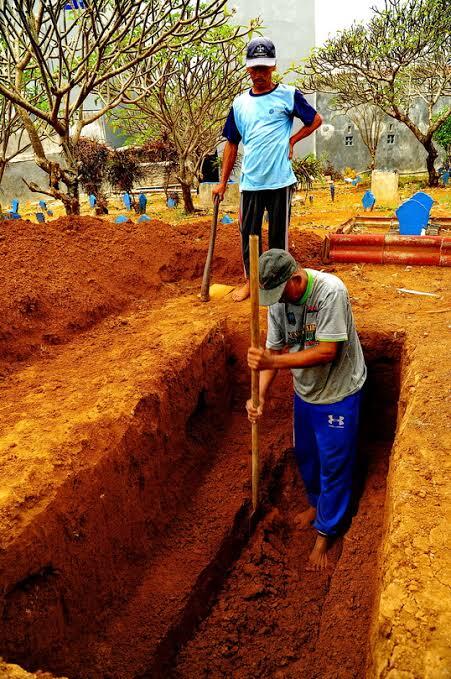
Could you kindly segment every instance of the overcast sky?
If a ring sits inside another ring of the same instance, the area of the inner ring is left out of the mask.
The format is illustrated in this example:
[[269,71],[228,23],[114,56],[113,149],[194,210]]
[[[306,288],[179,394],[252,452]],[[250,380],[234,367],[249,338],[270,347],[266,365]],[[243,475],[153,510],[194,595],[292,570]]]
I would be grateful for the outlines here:
[[372,6],[383,6],[383,0],[347,0],[343,1],[335,0],[316,0],[316,45],[322,44],[328,35],[351,25],[354,20],[365,20],[369,18]]

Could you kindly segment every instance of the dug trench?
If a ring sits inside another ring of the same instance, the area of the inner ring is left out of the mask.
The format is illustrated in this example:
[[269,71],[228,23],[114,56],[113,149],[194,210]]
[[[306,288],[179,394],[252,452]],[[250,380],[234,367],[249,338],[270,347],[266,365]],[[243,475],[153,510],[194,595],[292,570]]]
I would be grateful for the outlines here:
[[[291,392],[289,375],[279,378],[262,430],[262,506],[257,521],[250,521],[249,488],[249,428],[242,407],[249,388],[243,362],[248,335],[211,320],[194,333],[192,329],[181,330],[170,360],[155,369],[155,355],[149,354],[155,378],[151,381],[139,382],[140,371],[146,367],[146,355],[141,353],[139,366],[128,360],[130,372],[119,380],[139,383],[139,396],[126,392],[115,416],[68,432],[79,459],[49,499],[27,498],[30,518],[2,544],[0,560],[3,599],[0,626],[0,655],[33,671],[39,668],[75,679],[120,679],[154,677],[312,677],[364,677],[372,606],[377,586],[377,555],[383,524],[386,473],[397,420],[403,340],[387,333],[362,333],[369,374],[362,420],[355,513],[347,534],[332,547],[328,572],[318,575],[305,569],[314,531],[302,533],[295,528],[294,516],[307,505],[291,451]],[[138,314],[135,325],[137,352],[141,319]],[[83,380],[82,357],[74,375]],[[161,338],[159,348],[164,356],[171,353]],[[145,318],[146,342],[152,324]],[[55,375],[62,371],[56,360]]]

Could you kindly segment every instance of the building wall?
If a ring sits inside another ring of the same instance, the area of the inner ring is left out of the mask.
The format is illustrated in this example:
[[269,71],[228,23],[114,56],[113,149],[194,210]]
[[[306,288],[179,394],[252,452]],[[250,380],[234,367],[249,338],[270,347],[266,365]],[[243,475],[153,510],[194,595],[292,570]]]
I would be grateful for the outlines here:
[[[316,152],[318,156],[325,155],[339,171],[349,166],[359,172],[368,168],[370,161],[370,156],[366,147],[361,139],[358,129],[347,116],[337,114],[331,106],[331,96],[317,93],[317,108],[324,121],[317,134]],[[383,126],[383,130],[376,155],[376,165],[377,169],[397,170],[402,173],[413,173],[426,171],[426,153],[423,147],[408,128],[404,124],[386,116]],[[421,120],[426,121],[426,111],[418,101],[413,112],[414,119],[421,125]],[[346,146],[346,139],[352,135],[352,146]],[[394,135],[394,144],[388,143],[388,135]],[[438,158],[437,165],[441,164]]]

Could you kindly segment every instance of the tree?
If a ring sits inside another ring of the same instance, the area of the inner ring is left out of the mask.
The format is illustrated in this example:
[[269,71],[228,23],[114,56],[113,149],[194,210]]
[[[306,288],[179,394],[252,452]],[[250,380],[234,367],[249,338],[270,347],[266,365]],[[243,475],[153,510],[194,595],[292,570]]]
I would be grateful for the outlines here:
[[[13,104],[28,135],[37,165],[49,175],[49,185],[45,188],[26,182],[32,191],[41,192],[63,201],[67,213],[79,213],[79,180],[75,148],[84,130],[122,102],[135,80],[149,76],[147,84],[150,90],[155,83],[151,75],[164,50],[178,50],[194,40],[199,40],[208,31],[226,22],[226,15],[222,10],[227,0],[207,0],[202,4],[197,0],[95,0],[72,0],[73,12],[66,9],[69,0],[0,0],[0,95]],[[48,158],[37,130],[40,121],[50,129],[60,145],[63,162],[52,161]],[[38,104],[30,93],[30,82],[42,95]],[[114,78],[114,90],[108,87]]]
[[24,130],[21,126],[21,121],[14,108],[11,102],[0,96],[0,185],[1,185],[5,170],[8,163],[28,148],[30,145]]
[[[438,144],[444,149],[445,153],[444,162],[448,168],[451,164],[451,116],[448,116],[446,119],[435,132],[433,137],[437,144]],[[437,115],[441,115],[441,111],[440,113]]]
[[[434,117],[442,98],[451,94],[451,71],[450,64],[451,42],[451,13],[449,9],[449,0],[385,0],[384,9],[373,8],[373,16],[367,25],[357,23],[330,39],[321,47],[313,51],[300,72],[302,86],[307,90],[334,93],[336,106],[345,111],[363,105],[374,105],[386,114],[406,125],[415,137],[423,146],[427,154],[426,162],[431,186],[438,185],[438,176],[434,167],[437,152],[433,143],[433,135],[451,113],[451,108],[447,107],[438,115]],[[420,102],[424,110],[424,117],[417,114]]]
[[367,148],[371,159],[370,170],[374,170],[376,165],[376,154],[382,133],[384,116],[383,112],[378,107],[368,104],[363,104],[347,111],[347,115],[357,128],[364,144]]
[[[247,77],[243,62],[245,46],[242,36],[249,35],[256,27],[258,22],[251,22],[251,26],[237,33],[237,27],[229,23],[210,31],[203,39],[186,46],[178,53],[167,51],[157,70],[145,76],[135,84],[135,99],[133,104],[125,110],[112,112],[115,127],[128,133],[133,143],[157,135],[164,135],[171,143],[177,157],[177,177],[182,189],[185,212],[190,213],[195,211],[192,199],[191,190],[201,178],[201,169],[205,157],[213,153],[220,142],[223,125],[233,100],[242,90]],[[159,81],[156,87],[149,88],[149,78]],[[148,92],[144,97],[137,96],[142,92]]]

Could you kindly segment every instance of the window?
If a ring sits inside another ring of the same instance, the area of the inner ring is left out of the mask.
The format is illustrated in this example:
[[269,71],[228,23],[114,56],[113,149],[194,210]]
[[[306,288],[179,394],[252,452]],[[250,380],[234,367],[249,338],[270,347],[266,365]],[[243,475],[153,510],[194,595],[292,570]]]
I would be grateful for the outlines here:
[[345,137],[345,146],[353,146],[353,135],[348,135],[346,136]]
[[348,134],[349,136],[352,132],[352,126],[350,125],[348,125]]
[[394,133],[390,133],[388,134],[387,135],[387,145],[394,145],[395,141],[395,135]]

